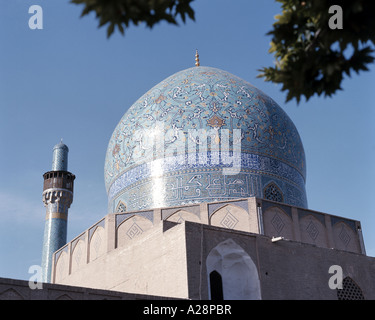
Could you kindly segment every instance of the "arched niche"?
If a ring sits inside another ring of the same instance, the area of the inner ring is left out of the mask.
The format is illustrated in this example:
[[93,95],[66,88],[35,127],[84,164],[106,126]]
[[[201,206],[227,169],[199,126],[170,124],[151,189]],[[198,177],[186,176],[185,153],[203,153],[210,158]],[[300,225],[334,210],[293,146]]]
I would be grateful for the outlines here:
[[236,230],[250,232],[249,221],[249,216],[246,210],[240,207],[231,204],[227,204],[215,211],[210,217],[210,225]]
[[279,202],[284,202],[284,197],[282,192],[280,188],[276,183],[272,181],[264,187],[263,192],[263,198],[269,200]]
[[184,221],[188,221],[200,223],[200,219],[196,214],[183,210],[178,210],[178,211],[169,216],[166,220],[167,221],[175,222],[177,223],[181,223]]
[[115,212],[119,213],[123,213],[127,211],[127,207],[123,201],[119,201],[116,208]]
[[281,236],[287,239],[294,239],[293,229],[293,225],[292,220],[288,214],[280,208],[276,206],[268,208],[263,212],[263,216],[264,234],[270,237],[276,237]]
[[[222,295],[224,300],[254,300],[261,299],[260,284],[257,268],[250,256],[232,239],[227,239],[219,244],[211,250],[206,259],[206,263],[208,283],[209,299],[213,298],[218,293],[211,293],[212,288],[222,288]],[[210,282],[215,278],[215,283]],[[217,283],[221,279],[222,283]]]
[[150,220],[139,215],[135,215],[126,219],[121,223],[117,229],[117,247],[123,246],[127,243],[147,230],[151,229],[153,227],[153,223]]
[[67,253],[65,251],[61,253],[57,260],[55,267],[55,283],[59,283],[68,276],[69,272],[69,257]]
[[90,239],[89,252],[89,261],[92,261],[96,259],[102,255],[105,254],[106,250],[107,244],[105,233],[105,229],[101,226],[97,226]]
[[313,215],[309,214],[300,219],[299,223],[301,236],[301,241],[305,243],[310,243],[322,247],[328,247],[328,243],[326,229],[324,224],[315,217]]
[[54,300],[74,300],[67,294],[63,294],[61,295]]
[[14,289],[12,288],[10,288],[4,291],[5,292],[0,293],[0,300],[24,300],[24,297]]
[[360,253],[361,251],[358,236],[354,231],[348,224],[343,221],[341,221],[334,224],[333,229],[333,235],[335,244],[335,248],[342,250]]
[[86,251],[86,245],[84,241],[80,239],[75,245],[74,249],[73,250],[71,261],[71,271],[72,273],[76,271],[83,265],[86,263],[87,256]]

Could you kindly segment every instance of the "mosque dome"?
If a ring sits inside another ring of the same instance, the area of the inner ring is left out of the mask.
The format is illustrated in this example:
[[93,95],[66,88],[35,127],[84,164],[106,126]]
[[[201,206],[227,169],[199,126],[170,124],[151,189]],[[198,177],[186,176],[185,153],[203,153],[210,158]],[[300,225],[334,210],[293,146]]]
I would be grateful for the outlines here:
[[210,67],[197,66],[176,73],[158,84],[136,101],[123,116],[115,129],[109,142],[105,162],[105,182],[108,195],[109,212],[131,211],[250,197],[254,196],[307,208],[307,201],[305,189],[306,169],[304,149],[296,127],[288,116],[277,103],[264,93],[247,82],[225,71]]

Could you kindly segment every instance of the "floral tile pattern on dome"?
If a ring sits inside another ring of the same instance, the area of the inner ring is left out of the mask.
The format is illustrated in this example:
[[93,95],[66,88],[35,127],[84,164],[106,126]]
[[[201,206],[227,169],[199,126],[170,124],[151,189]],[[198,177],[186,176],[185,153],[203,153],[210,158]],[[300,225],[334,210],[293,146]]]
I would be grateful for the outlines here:
[[[174,74],[154,87],[134,103],[124,115],[115,129],[108,145],[105,163],[105,181],[110,203],[109,210],[115,210],[112,202],[121,200],[128,210],[138,210],[164,206],[215,200],[227,197],[262,196],[267,181],[273,180],[280,187],[283,202],[307,207],[305,188],[306,167],[304,149],[299,135],[293,123],[285,112],[269,97],[247,82],[227,72],[212,67],[194,67]],[[209,180],[222,181],[228,178],[217,177],[216,173],[226,167],[223,162],[213,160],[224,159],[226,153],[235,152],[236,145],[240,145],[240,169],[237,173],[237,181],[242,181],[243,185],[227,189],[218,190],[215,184],[208,184]],[[186,160],[190,157],[207,160],[192,165]],[[191,131],[206,133],[204,141]],[[224,139],[226,131],[229,132],[228,140]],[[180,190],[179,183],[183,185],[184,190]],[[196,155],[191,153],[194,148]],[[197,185],[194,190],[192,184]]]

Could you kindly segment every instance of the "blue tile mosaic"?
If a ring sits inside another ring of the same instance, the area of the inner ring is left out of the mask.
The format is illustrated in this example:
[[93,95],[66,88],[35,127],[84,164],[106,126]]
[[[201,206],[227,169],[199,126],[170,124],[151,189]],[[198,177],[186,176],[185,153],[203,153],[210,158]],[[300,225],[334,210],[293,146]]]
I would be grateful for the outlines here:
[[105,220],[104,218],[98,222],[93,226],[89,229],[89,241],[90,241],[93,234],[99,226],[100,227],[105,228]]
[[[214,212],[223,207],[227,205],[228,203],[217,203],[212,204],[209,204],[208,207],[208,213],[210,217],[211,217]],[[240,201],[234,201],[229,203],[232,205],[234,205],[243,208],[246,212],[250,211],[248,209],[248,201],[246,200],[242,200]]]
[[68,154],[69,150],[67,146],[61,142],[60,143],[54,146],[53,152],[52,167],[52,171],[67,171],[68,169]]
[[357,231],[356,224],[354,220],[344,218],[336,216],[331,216],[331,223],[333,227],[336,223],[342,222],[346,224],[356,233],[357,233]]
[[267,211],[269,208],[273,207],[277,207],[281,209],[292,219],[293,219],[292,214],[291,207],[280,204],[275,204],[274,202],[262,201],[262,208],[263,212]]
[[[179,208],[170,208],[168,209],[163,209],[161,212],[162,216],[162,220],[167,220],[168,218],[169,217],[181,209]],[[199,205],[196,205],[192,206],[187,206],[183,207],[183,211],[186,211],[194,214],[198,217],[200,217],[200,209]]]
[[116,228],[118,228],[121,223],[125,220],[136,215],[141,216],[149,220],[153,223],[153,211],[142,211],[144,212],[130,213],[116,214]]
[[47,219],[45,223],[44,236],[43,248],[42,255],[42,268],[43,272],[42,277],[43,282],[49,282],[50,280],[52,268],[52,259],[53,253],[66,244],[67,238],[67,220],[63,219],[54,218],[52,219]]
[[[264,188],[271,182],[278,186],[283,194],[283,202],[307,208],[307,201],[305,189],[306,166],[304,150],[300,137],[293,123],[288,116],[271,98],[245,81],[227,72],[212,67],[194,67],[174,74],[151,89],[130,107],[117,125],[109,142],[105,163],[105,180],[109,201],[108,210],[113,213],[121,200],[129,211],[233,199],[253,196],[262,197]],[[224,173],[226,168],[233,168],[235,174]]]
[[298,209],[298,215],[299,219],[301,219],[306,216],[310,215],[314,216],[317,220],[321,222],[324,227],[326,225],[325,220],[325,215],[321,213],[312,211],[309,210],[309,211],[301,209]]

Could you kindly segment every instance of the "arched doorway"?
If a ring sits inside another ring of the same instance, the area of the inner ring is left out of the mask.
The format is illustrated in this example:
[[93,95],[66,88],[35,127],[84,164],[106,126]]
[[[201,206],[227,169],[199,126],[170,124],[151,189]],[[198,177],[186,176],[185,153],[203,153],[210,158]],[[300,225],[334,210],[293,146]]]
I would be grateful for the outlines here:
[[225,300],[254,300],[261,299],[260,286],[258,271],[253,261],[247,253],[237,244],[231,239],[227,239],[219,244],[211,250],[206,260],[207,273],[208,277],[209,298],[213,300],[221,298]]

